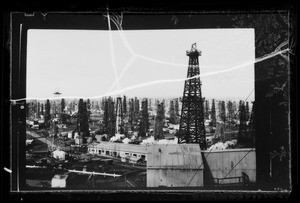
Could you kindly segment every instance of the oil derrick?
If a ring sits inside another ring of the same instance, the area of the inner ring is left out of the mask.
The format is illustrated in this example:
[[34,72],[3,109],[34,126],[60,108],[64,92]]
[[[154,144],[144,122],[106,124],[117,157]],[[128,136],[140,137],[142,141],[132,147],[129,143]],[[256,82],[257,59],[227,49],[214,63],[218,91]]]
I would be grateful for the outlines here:
[[108,134],[109,138],[115,136],[116,130],[116,120],[114,104],[115,104],[112,98],[109,98],[108,101],[109,105],[108,106],[108,115],[109,119],[108,126]]
[[211,112],[212,126],[215,127],[216,127],[216,114],[215,105],[215,101],[213,98],[212,103]]
[[108,100],[106,100],[104,101],[103,99],[103,105],[104,103],[103,107],[104,111],[103,120],[103,131],[106,135],[108,133],[109,117],[109,109],[108,111],[109,107],[109,103]]
[[146,136],[147,131],[148,133],[149,127],[149,119],[148,104],[148,100],[145,98],[142,102],[141,118],[140,123],[140,134],[142,137]]
[[129,113],[128,111],[129,117],[129,122],[131,126],[132,127],[134,123],[135,116],[134,115],[134,102],[132,98],[129,102]]
[[116,112],[116,132],[120,134],[124,134],[124,129],[123,112],[123,108],[122,99],[121,97],[117,97]]
[[137,97],[135,97],[134,104],[134,108],[135,120],[134,118],[135,124],[137,124],[140,116],[140,112],[138,111],[140,111],[139,100],[138,101]]
[[[206,142],[204,122],[203,107],[203,100],[201,90],[201,84],[200,77],[195,77],[197,78],[187,79],[185,82],[183,95],[182,100],[182,105],[180,122],[179,137],[179,143],[199,143],[201,149],[206,149]],[[191,48],[191,50],[186,52],[186,55],[189,56],[189,63],[187,75],[187,78],[189,78],[200,74],[199,63],[198,58],[201,54],[201,51],[197,50],[196,43],[194,43]]]
[[127,104],[126,97],[124,94],[123,99],[123,115],[127,115]]
[[155,140],[159,139],[163,139],[164,137],[163,133],[164,117],[164,108],[163,103],[157,105],[157,114],[155,118],[155,123],[154,138]]

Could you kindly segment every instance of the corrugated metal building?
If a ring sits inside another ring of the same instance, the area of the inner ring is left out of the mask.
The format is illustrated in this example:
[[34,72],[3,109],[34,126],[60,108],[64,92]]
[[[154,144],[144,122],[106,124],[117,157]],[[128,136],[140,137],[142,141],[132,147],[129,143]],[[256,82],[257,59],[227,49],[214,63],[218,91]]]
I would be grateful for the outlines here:
[[203,186],[203,171],[204,167],[202,163],[202,159],[201,152],[200,148],[198,144],[171,144],[161,145],[163,144],[155,145],[149,145],[148,151],[147,170],[147,187],[157,187],[161,186],[174,187],[185,187],[189,186],[191,187],[195,186],[199,187]]
[[249,179],[249,181],[253,183],[256,182],[256,154],[255,149],[245,148],[241,149],[233,149],[217,150],[213,150],[209,152],[209,150],[202,151],[203,155],[205,171],[204,178],[205,185],[215,185],[219,183],[221,185],[239,183],[239,181],[244,181],[240,178],[243,177],[243,172]]
[[139,145],[119,143],[109,142],[102,142],[100,143],[91,143],[88,148],[89,153],[123,157],[124,156],[129,156],[138,158],[144,156],[147,161],[147,187],[157,187],[161,186],[172,187],[196,187],[232,184],[245,184],[245,175],[248,182],[255,183],[256,181],[256,154],[255,149],[243,149],[207,150],[201,150],[198,144],[161,144]]

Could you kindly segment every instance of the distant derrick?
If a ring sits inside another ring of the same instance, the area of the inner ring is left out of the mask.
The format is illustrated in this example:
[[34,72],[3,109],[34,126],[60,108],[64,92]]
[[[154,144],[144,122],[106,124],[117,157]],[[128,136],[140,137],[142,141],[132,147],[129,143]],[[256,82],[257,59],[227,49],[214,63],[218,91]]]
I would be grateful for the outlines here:
[[128,111],[129,117],[129,122],[131,126],[131,128],[133,128],[134,120],[135,119],[134,112],[134,102],[132,98],[131,99],[129,102],[129,113]]
[[140,123],[140,135],[144,137],[147,133],[149,129],[149,119],[148,104],[148,100],[145,98],[142,102],[141,118]]
[[104,133],[108,135],[108,138],[115,136],[116,128],[116,119],[115,110],[114,106],[115,106],[113,101],[112,98],[108,98],[104,103],[104,113],[103,122],[104,126],[103,129]]
[[160,139],[164,139],[163,129],[164,121],[164,108],[163,103],[159,103],[161,104],[157,104],[157,114],[155,118],[155,122],[154,139],[156,140]]
[[120,97],[117,98],[116,113],[116,132],[120,134],[124,134],[124,125],[123,110],[122,106],[123,106],[122,102],[122,98]]
[[[179,133],[179,143],[199,143],[201,149],[206,149],[206,141],[204,121],[203,104],[203,100],[201,90],[201,84],[200,77],[196,77],[198,78],[189,79],[185,81],[182,103],[181,115]],[[192,46],[191,50],[186,53],[189,58],[189,64],[187,76],[188,78],[200,74],[199,63],[198,58],[201,54],[201,51],[198,51],[196,47],[196,42]]]

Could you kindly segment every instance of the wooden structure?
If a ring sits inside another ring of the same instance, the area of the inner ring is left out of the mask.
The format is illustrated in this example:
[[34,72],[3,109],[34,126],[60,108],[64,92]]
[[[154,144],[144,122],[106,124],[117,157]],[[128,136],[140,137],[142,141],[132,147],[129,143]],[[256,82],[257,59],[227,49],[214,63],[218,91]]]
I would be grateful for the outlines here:
[[226,185],[243,184],[246,182],[252,183],[256,182],[256,156],[255,149],[249,148],[245,148],[243,149],[236,149],[214,150],[210,151],[208,150],[202,151],[202,155],[204,163],[204,182],[205,186],[214,185]]
[[203,108],[203,100],[201,90],[200,71],[198,58],[201,54],[201,51],[197,50],[196,43],[194,43],[191,48],[191,50],[186,52],[187,56],[189,56],[189,62],[187,78],[195,77],[194,78],[185,80],[184,89],[182,100],[182,105],[180,122],[179,137],[179,143],[199,143],[201,148],[201,149],[205,150],[207,148],[206,144],[205,133],[204,121]]

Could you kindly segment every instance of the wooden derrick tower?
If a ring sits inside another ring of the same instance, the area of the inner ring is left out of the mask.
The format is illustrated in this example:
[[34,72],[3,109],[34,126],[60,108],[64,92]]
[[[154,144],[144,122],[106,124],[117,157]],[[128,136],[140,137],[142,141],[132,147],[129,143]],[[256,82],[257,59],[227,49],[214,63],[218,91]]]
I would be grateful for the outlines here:
[[[200,76],[194,78],[185,80],[184,90],[182,100],[181,99],[182,105],[180,122],[179,135],[179,143],[198,143],[201,149],[207,149],[206,143],[205,128],[204,123],[203,104],[203,100],[201,90],[201,85]],[[200,74],[199,63],[198,58],[201,54],[201,51],[197,50],[196,43],[192,44],[191,50],[186,52],[186,55],[189,56],[189,63],[187,75],[187,78],[189,78]]]
[[117,97],[116,114],[116,132],[120,134],[123,134],[124,132],[124,127],[123,114],[123,110],[122,106],[123,106],[122,102],[122,98],[121,97]]

